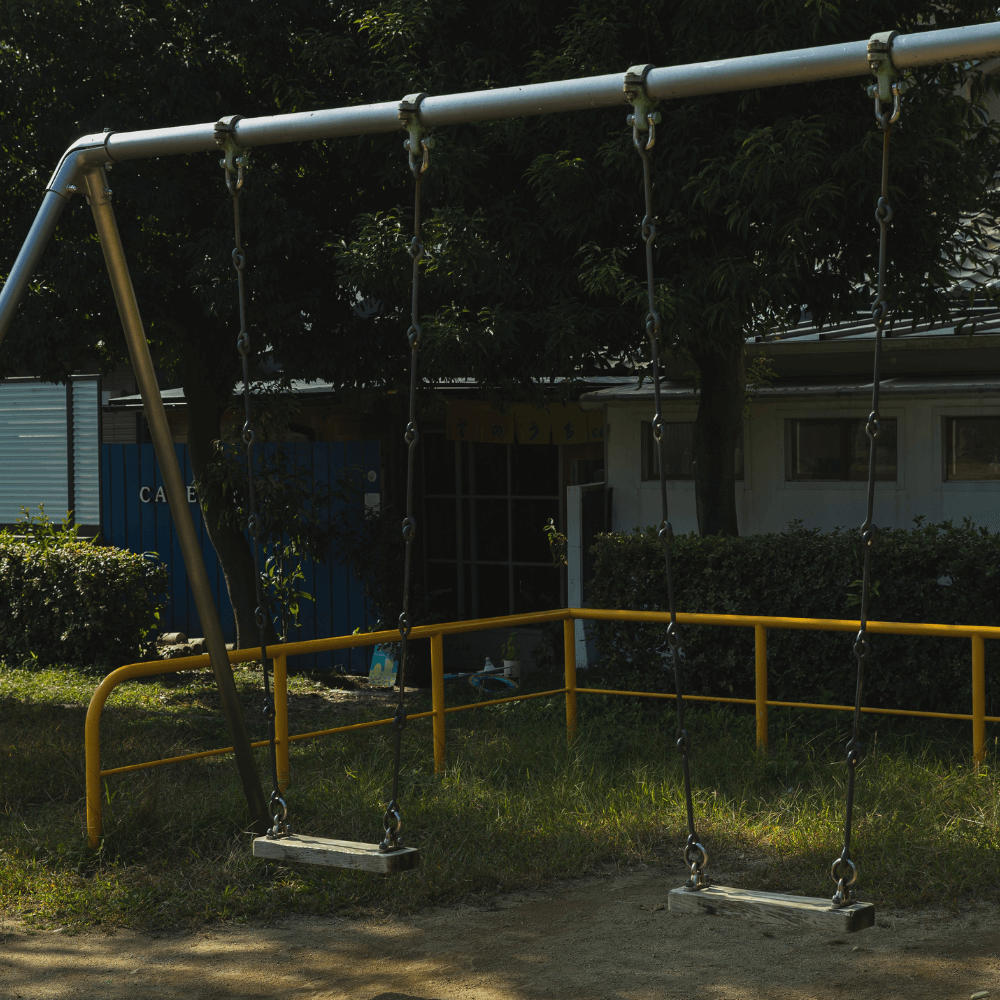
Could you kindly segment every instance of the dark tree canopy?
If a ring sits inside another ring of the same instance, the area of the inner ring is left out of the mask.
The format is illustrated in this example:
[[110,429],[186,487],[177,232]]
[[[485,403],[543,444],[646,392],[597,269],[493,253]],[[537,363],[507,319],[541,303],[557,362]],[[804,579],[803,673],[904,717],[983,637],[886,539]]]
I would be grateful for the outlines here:
[[[10,0],[0,11],[0,176],[4,190],[0,257],[6,274],[37,207],[47,177],[67,143],[87,132],[213,121],[227,114],[265,115],[610,72],[644,61],[662,65],[857,39],[877,30],[966,23],[994,16],[986,2],[960,0],[956,4],[778,0],[568,2],[405,0],[362,6],[304,0],[121,3],[116,0]],[[695,434],[702,531],[736,531],[732,452],[743,406],[745,336],[795,320],[802,305],[828,320],[855,311],[873,264],[879,141],[864,78],[666,103],[653,160],[659,235],[656,262],[665,347],[688,357],[700,374],[702,405]],[[424,377],[473,376],[497,399],[530,398],[539,379],[594,373],[646,349],[643,330],[640,169],[622,108],[439,129],[425,186]],[[242,204],[253,349],[279,358],[287,378],[324,378],[344,389],[406,386],[411,185],[400,133],[254,149]],[[191,459],[199,476],[207,470],[238,372],[230,205],[216,155],[123,163],[110,174],[119,222],[153,350],[187,392]],[[947,303],[946,260],[966,212],[994,207],[985,187],[997,166],[995,131],[974,108],[983,82],[968,66],[916,72],[894,143],[891,261],[893,302],[916,315],[939,315]],[[68,208],[0,356],[0,374],[26,371],[55,379],[96,360],[109,369],[124,357],[124,346],[87,206],[78,198]],[[253,611],[246,547],[240,533],[207,511],[210,533],[223,561],[239,624]]]

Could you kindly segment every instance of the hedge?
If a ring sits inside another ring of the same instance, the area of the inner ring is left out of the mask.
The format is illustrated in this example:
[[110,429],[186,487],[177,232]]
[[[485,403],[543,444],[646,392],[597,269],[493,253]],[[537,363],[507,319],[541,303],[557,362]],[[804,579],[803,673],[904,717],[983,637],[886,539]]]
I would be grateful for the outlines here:
[[71,532],[61,539],[56,531],[23,540],[3,531],[0,535],[0,659],[12,666],[32,662],[42,665],[67,665],[84,669],[113,668],[136,660],[157,629],[168,579],[164,565],[138,554],[77,539]]
[[[783,533],[733,537],[676,536],[672,546],[677,611],[850,619],[858,616],[861,556],[858,530],[818,531],[795,525]],[[873,554],[872,620],[1000,626],[1000,536],[970,525],[927,524],[917,517],[914,528],[881,530]],[[965,713],[971,712],[970,640],[874,636],[863,703],[878,707]],[[769,699],[853,704],[856,668],[853,650],[854,634],[774,630],[768,632]],[[664,558],[653,528],[598,536],[594,545],[595,571],[585,596],[592,607],[667,610]],[[693,694],[752,698],[754,694],[754,638],[752,628],[681,626],[686,691]],[[672,690],[663,626],[606,623],[593,629],[601,660],[594,671],[609,685],[644,690]],[[987,714],[1000,715],[1000,685],[989,684],[993,643],[987,642]]]

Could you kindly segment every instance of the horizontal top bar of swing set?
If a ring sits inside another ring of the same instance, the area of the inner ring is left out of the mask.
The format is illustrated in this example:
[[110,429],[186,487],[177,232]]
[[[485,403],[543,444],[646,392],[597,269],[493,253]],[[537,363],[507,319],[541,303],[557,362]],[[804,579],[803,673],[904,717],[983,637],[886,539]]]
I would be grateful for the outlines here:
[[[567,620],[615,621],[657,624],[667,624],[670,620],[669,612],[595,609],[591,608],[566,608],[547,611],[413,627],[410,634],[412,640],[488,630],[540,625]],[[860,621],[846,620],[744,615],[707,614],[678,612],[676,617],[679,624],[740,627],[761,627],[782,630],[825,631],[853,633],[859,631]],[[340,649],[368,646],[399,641],[398,629],[279,644],[267,647],[268,658],[305,655]],[[1000,639],[1000,627],[869,621],[867,628],[873,634],[911,635],[927,637]],[[108,675],[106,681],[116,676],[126,680],[118,671],[127,671],[127,677],[147,676],[211,666],[208,654],[166,660],[144,661],[126,665]],[[260,656],[259,646],[228,651],[229,662],[234,663],[257,661]]]
[[[647,91],[653,99],[672,99],[868,75],[867,40],[653,69],[647,76]],[[623,73],[456,94],[425,97],[419,108],[423,125],[432,127],[624,105]],[[397,131],[402,128],[398,115],[398,101],[239,120],[235,128],[236,142],[245,147]],[[977,60],[1000,54],[1000,22],[897,35],[891,45],[892,62],[898,71],[929,65]],[[165,155],[215,150],[215,123],[204,124],[84,137],[93,144],[98,139],[112,162]]]

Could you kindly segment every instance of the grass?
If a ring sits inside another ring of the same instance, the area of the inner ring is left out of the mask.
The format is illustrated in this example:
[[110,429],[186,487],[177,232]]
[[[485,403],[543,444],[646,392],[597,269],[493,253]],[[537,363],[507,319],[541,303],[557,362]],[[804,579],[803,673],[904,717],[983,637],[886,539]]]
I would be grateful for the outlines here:
[[[405,733],[402,797],[408,842],[421,846],[422,866],[404,877],[264,865],[250,856],[243,797],[229,756],[124,775],[105,783],[105,840],[96,856],[84,848],[83,733],[84,710],[98,678],[69,671],[0,669],[0,910],[40,927],[61,924],[164,928],[301,913],[404,911],[430,904],[485,900],[498,891],[529,888],[606,863],[653,865],[683,876],[684,809],[671,709],[601,696],[580,696],[580,737],[567,747],[561,696],[448,716],[449,770],[434,776],[429,722],[412,722]],[[830,861],[840,852],[847,715],[772,709],[770,752],[756,752],[752,711],[689,708],[688,728],[693,734],[692,772],[700,834],[712,852],[712,870],[747,887],[828,896]],[[867,718],[867,754],[859,770],[854,847],[864,897],[884,907],[1000,899],[1000,807],[994,753],[977,773],[970,766],[968,725]],[[298,831],[375,841],[390,778],[389,730],[380,728],[292,745],[292,823]],[[209,674],[125,684],[110,698],[101,728],[105,767],[227,745]],[[289,683],[292,732],[335,726],[372,717],[374,709],[332,705],[305,676]],[[262,738],[257,676],[241,669],[236,678],[254,739]],[[472,700],[471,688],[450,686],[451,703]],[[411,712],[430,707],[423,695],[410,702]]]

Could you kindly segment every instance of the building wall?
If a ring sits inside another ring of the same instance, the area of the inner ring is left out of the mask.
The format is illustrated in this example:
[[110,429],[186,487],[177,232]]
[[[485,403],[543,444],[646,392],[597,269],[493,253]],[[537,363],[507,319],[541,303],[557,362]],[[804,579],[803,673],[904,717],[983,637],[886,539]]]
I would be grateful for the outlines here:
[[[905,397],[899,394],[882,400],[880,416],[897,418],[897,482],[877,482],[874,520],[881,527],[910,527],[918,514],[931,521],[972,519],[976,524],[1000,532],[1000,482],[961,483],[943,481],[944,459],[943,416],[1000,415],[1000,402],[994,394],[942,394]],[[785,482],[785,419],[808,417],[865,417],[869,408],[867,399],[848,398],[756,400],[745,433],[745,480],[737,485],[737,514],[741,534],[784,531],[792,520],[800,519],[804,526],[828,530],[839,526],[856,527],[864,521],[866,489],[865,482]],[[613,488],[612,525],[617,532],[660,522],[659,482],[641,482],[641,422],[652,419],[652,403],[607,403],[608,484]],[[671,524],[677,532],[695,531],[697,524],[693,481],[667,482]],[[695,403],[665,404],[665,421],[695,420]]]
[[[168,569],[167,594],[169,598],[159,629],[164,632],[181,631],[190,637],[204,635],[194,602],[152,444],[102,445],[102,532],[109,543],[135,552],[156,554]],[[339,562],[333,549],[323,564],[307,560],[303,566],[305,578],[300,585],[313,599],[300,602],[300,627],[291,629],[289,640],[295,641],[347,634],[371,623],[362,586],[348,567]],[[377,497],[380,489],[378,442],[318,443],[284,445],[289,462],[308,474],[319,485],[333,484],[346,466],[361,466],[369,471],[365,479],[366,498]],[[178,443],[175,448],[183,479],[188,485],[187,496],[226,641],[235,641],[235,621],[220,563],[205,528],[195,489],[187,447]],[[299,669],[324,669],[333,665],[356,672],[366,672],[370,652],[362,649],[329,652],[299,658]]]
[[[137,420],[140,414],[134,411],[115,412],[109,408],[103,410],[101,426],[102,444],[135,444],[137,440]],[[101,406],[106,407],[110,400],[131,395],[137,391],[134,375],[129,367],[123,365],[101,379]]]

